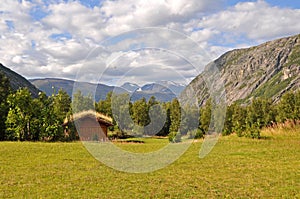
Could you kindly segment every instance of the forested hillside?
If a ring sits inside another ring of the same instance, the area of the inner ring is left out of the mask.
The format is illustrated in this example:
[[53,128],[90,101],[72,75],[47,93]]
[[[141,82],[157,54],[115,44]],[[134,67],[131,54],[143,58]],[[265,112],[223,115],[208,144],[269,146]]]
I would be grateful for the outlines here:
[[4,74],[9,80],[11,89],[14,91],[15,91],[20,88],[28,88],[30,92],[33,97],[37,97],[39,92],[40,92],[37,88],[26,79],[22,76],[15,72],[4,66],[0,63],[0,73]]

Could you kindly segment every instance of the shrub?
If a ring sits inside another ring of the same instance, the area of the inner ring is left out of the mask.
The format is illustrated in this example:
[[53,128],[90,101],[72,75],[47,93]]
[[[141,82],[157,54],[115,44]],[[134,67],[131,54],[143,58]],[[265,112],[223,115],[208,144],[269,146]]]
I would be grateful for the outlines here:
[[117,139],[125,139],[135,137],[133,136],[128,134],[127,132],[119,130],[116,130],[112,132],[108,132],[108,139],[112,140]]
[[261,138],[260,131],[259,127],[256,125],[251,125],[251,127],[249,127],[246,129],[245,136],[248,137],[252,138],[255,139],[253,138],[259,139]]
[[170,132],[168,135],[169,141],[175,143],[181,142],[181,134],[178,132]]
[[203,132],[199,129],[195,129],[188,132],[189,139],[199,139],[204,137]]

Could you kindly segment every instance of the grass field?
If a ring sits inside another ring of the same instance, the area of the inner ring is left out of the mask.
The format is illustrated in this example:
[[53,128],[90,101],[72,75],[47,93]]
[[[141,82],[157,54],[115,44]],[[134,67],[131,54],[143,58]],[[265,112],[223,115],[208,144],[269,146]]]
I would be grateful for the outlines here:
[[[198,156],[202,141],[194,142],[186,153],[168,167],[151,173],[135,174],[120,172],[107,167],[93,158],[80,142],[72,143],[58,143],[0,142],[0,198],[85,198],[261,198],[300,198],[300,133],[285,138],[275,135],[262,140],[255,140],[233,136],[224,137],[220,139],[210,154],[201,160]],[[131,151],[148,151],[152,148],[156,150],[168,142],[164,139],[144,139],[145,143],[122,143],[118,144],[121,148]]]

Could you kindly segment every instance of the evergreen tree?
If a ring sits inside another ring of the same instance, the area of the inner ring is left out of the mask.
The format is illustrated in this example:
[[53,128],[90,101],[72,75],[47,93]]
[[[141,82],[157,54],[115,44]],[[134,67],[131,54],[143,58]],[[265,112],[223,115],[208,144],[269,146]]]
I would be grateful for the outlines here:
[[115,121],[122,133],[123,134],[128,130],[133,128],[133,124],[132,120],[130,116],[131,108],[132,110],[132,105],[129,99],[130,99],[129,94],[125,93],[123,94],[113,94],[112,97],[111,104],[112,114]]
[[226,116],[224,125],[224,129],[223,130],[222,135],[231,135],[229,134],[233,133],[233,127],[234,127],[233,123],[234,123],[233,119],[234,109],[234,105],[232,105],[227,107]]
[[199,127],[199,111],[197,107],[191,106],[185,106],[182,110],[182,123],[180,127],[180,131],[182,134],[183,135],[187,134],[189,131],[193,131],[198,129]]
[[149,124],[150,121],[148,113],[148,106],[145,98],[141,98],[143,99],[138,100],[133,103],[132,110],[132,114],[133,120],[135,123],[136,124],[143,127]]
[[181,119],[181,108],[179,102],[177,98],[173,99],[170,105],[170,120],[171,122],[169,132],[178,132],[180,127]]
[[170,110],[171,103],[169,102],[165,103],[163,103],[162,106],[164,110],[164,111],[166,114],[165,123],[161,131],[157,134],[155,135],[162,136],[167,136],[169,134],[170,124],[171,126]]
[[153,96],[152,101],[150,97],[150,99],[148,102],[148,106],[150,122],[149,123],[146,127],[145,130],[145,134],[150,135],[154,135],[161,134],[161,133],[164,129],[165,124],[167,119],[166,111],[162,104],[158,103]]
[[200,113],[200,128],[203,132],[204,134],[208,133],[211,122],[213,125],[212,116],[211,118],[212,114],[212,102],[211,98],[207,100],[205,105],[202,108],[201,106]]

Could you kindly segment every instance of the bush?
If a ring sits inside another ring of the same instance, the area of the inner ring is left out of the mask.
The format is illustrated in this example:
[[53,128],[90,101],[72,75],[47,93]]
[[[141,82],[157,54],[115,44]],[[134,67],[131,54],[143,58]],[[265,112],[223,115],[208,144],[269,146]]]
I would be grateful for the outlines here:
[[175,143],[181,142],[181,134],[178,132],[170,132],[168,135],[169,141]]
[[119,130],[116,130],[112,132],[108,132],[108,139],[112,140],[117,139],[125,139],[135,137],[133,136],[128,134],[127,132]]
[[251,125],[251,127],[249,127],[246,129],[245,136],[248,137],[252,138],[255,139],[253,138],[259,139],[261,138],[260,131],[259,127],[256,125]]
[[204,136],[203,132],[199,129],[195,129],[188,132],[189,139],[199,139],[204,137]]

